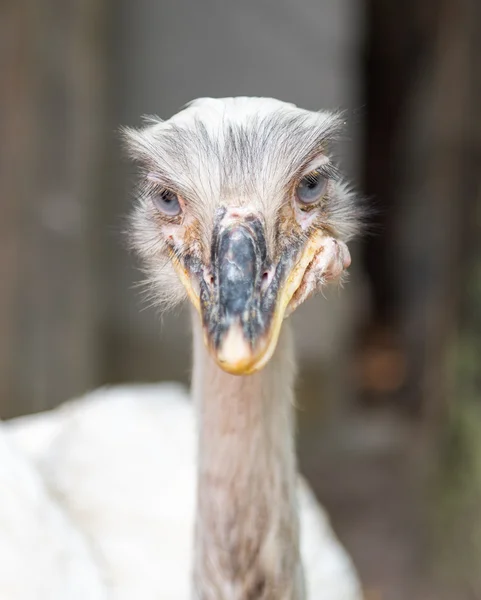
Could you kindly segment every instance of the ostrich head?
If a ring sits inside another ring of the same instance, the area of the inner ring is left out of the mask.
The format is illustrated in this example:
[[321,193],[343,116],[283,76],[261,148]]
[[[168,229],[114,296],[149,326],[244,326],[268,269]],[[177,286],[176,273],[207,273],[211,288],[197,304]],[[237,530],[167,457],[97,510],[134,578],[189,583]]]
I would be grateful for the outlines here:
[[127,129],[125,135],[129,152],[142,168],[139,202],[133,216],[133,244],[143,258],[157,300],[163,305],[174,305],[188,297],[200,315],[206,345],[221,368],[233,374],[249,374],[262,368],[273,354],[284,317],[329,280],[337,279],[351,261],[345,242],[356,230],[358,217],[353,198],[329,156],[330,144],[342,124],[338,115],[325,112],[311,112],[277,100],[261,98],[198,99],[167,121],[152,119],[141,130]]

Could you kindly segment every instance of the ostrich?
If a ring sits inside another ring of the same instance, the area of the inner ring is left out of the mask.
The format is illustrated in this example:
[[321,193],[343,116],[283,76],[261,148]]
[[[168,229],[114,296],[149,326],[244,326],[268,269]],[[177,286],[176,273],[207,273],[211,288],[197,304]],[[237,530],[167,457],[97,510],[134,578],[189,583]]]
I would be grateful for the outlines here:
[[[11,532],[0,508],[0,565],[8,554],[13,575],[27,574],[20,586],[5,596],[5,581],[0,573],[0,596],[14,600],[33,600],[37,576],[45,583],[42,598],[67,600],[79,598],[187,600],[361,600],[356,573],[296,466],[294,439],[294,361],[290,323],[284,319],[325,284],[338,280],[351,261],[345,241],[357,232],[359,216],[355,200],[329,156],[329,145],[342,124],[337,114],[313,112],[270,98],[197,99],[167,121],[150,118],[144,128],[124,130],[127,149],[140,168],[139,197],[132,217],[131,242],[142,258],[153,297],[163,310],[188,300],[192,308],[193,350],[192,392],[194,412],[183,388],[170,384],[102,389],[45,414],[15,420],[0,429],[0,460],[10,452],[9,463],[29,481],[28,492],[10,496],[11,513],[36,510],[37,529],[47,549],[41,575],[25,564],[39,550],[28,543],[29,528]],[[0,492],[7,488],[5,472],[0,471]],[[93,591],[79,592],[80,580]],[[22,542],[30,546],[15,555]]]

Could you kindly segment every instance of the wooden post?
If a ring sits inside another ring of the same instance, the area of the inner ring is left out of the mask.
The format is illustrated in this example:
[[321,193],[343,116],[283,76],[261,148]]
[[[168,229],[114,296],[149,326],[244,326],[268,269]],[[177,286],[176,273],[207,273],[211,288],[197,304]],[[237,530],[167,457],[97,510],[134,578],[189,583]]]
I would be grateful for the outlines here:
[[0,11],[2,50],[0,54],[0,131],[0,193],[2,212],[0,223],[0,416],[4,418],[17,414],[49,408],[97,384],[97,313],[102,301],[97,295],[98,264],[97,247],[97,220],[100,184],[104,159],[105,98],[106,82],[104,41],[105,35],[105,3],[100,0],[77,1],[73,0],[5,0]]

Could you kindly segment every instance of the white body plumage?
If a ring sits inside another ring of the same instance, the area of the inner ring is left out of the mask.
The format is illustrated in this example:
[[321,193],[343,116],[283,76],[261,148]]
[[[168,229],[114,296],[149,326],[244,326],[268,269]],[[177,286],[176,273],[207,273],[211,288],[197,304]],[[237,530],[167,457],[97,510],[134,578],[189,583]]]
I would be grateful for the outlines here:
[[[165,384],[102,389],[47,413],[25,417],[1,424],[0,436],[0,599],[9,600],[185,600],[190,598],[196,475],[196,442],[194,413],[186,391],[181,386]],[[305,482],[299,480],[299,501],[301,532],[301,551],[309,597],[318,600],[359,600],[361,596],[356,574],[350,560],[336,538],[323,511]]]

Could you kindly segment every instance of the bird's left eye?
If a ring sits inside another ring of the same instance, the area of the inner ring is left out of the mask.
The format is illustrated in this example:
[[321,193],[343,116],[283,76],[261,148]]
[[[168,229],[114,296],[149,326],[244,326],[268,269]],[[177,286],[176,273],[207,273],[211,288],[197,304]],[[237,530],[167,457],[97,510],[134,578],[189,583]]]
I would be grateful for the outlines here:
[[314,171],[306,175],[301,180],[296,191],[296,197],[299,202],[307,205],[312,204],[321,199],[325,193],[327,186],[327,178],[318,171]]
[[159,211],[167,216],[176,216],[180,214],[182,209],[179,200],[178,196],[172,190],[164,189],[154,195],[153,200],[156,207]]

